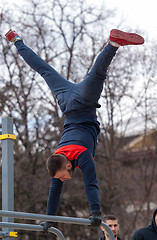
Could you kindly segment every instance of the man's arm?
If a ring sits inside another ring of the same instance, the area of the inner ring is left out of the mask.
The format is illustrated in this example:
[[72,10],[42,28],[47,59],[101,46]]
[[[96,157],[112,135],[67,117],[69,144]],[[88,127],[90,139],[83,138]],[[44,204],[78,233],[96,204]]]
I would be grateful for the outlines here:
[[96,169],[92,154],[91,155],[90,151],[87,150],[85,151],[79,155],[78,160],[78,166],[81,170],[82,171],[85,188],[85,190],[89,204],[90,210],[92,211],[96,210],[100,210],[100,206],[99,195],[98,187],[96,175]]
[[[61,190],[62,192],[63,182],[59,179],[52,178],[51,181],[51,185],[49,191],[49,197],[47,203],[47,214],[50,215],[56,215],[56,214],[58,207],[60,198]],[[39,224],[43,226],[44,233],[45,232],[47,232],[48,228],[52,226],[52,222],[46,221],[47,222],[42,222]]]
[[59,179],[53,178],[51,179],[51,183],[49,191],[49,195],[47,203],[47,214],[50,215],[56,215],[57,210],[59,205],[60,197],[60,195],[62,191],[63,186],[63,182]]
[[89,219],[91,220],[91,225],[96,226],[100,226],[101,222],[101,214],[99,197],[98,184],[97,185],[96,170],[95,165],[92,154],[91,154],[89,150],[87,150],[85,151],[79,155],[78,160],[78,165],[81,170],[82,170],[84,183],[86,195],[88,200],[90,210],[92,215]]

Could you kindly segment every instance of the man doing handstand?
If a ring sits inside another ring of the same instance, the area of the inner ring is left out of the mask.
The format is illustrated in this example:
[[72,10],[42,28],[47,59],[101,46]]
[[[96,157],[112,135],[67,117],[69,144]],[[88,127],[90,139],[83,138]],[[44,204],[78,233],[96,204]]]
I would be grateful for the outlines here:
[[[64,129],[61,139],[55,152],[47,160],[46,164],[48,172],[51,177],[51,183],[47,205],[47,215],[55,215],[58,208],[60,196],[64,181],[72,178],[75,168],[79,167],[82,171],[85,190],[91,213],[91,225],[98,226],[101,224],[101,211],[95,165],[94,158],[99,132],[100,132],[99,125],[96,114],[96,109],[101,106],[98,102],[103,88],[103,84],[107,74],[107,70],[119,46],[144,44],[144,40],[141,36],[134,33],[128,33],[120,31],[121,30],[112,29],[110,33],[109,41],[102,51],[97,57],[95,62],[92,68],[85,78],[80,82],[75,84],[67,80],[63,77],[44,61],[34,52],[24,44],[22,40],[15,31],[9,30],[5,35],[8,40],[14,43],[19,53],[30,67],[39,73],[44,78],[50,89],[57,99],[61,110],[65,116]],[[44,222],[44,230],[51,226],[50,222]]]

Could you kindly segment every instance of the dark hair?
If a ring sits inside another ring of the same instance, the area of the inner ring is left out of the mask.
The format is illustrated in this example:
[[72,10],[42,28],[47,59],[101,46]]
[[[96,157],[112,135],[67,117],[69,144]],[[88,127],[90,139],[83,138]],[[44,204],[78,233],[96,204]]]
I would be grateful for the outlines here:
[[50,177],[54,177],[56,175],[57,171],[59,171],[62,167],[64,160],[63,156],[61,155],[55,154],[57,155],[52,155],[47,159],[46,164],[47,169],[50,176]]
[[103,221],[106,222],[108,220],[117,220],[118,222],[118,219],[115,215],[109,214],[108,215],[104,215],[103,217]]

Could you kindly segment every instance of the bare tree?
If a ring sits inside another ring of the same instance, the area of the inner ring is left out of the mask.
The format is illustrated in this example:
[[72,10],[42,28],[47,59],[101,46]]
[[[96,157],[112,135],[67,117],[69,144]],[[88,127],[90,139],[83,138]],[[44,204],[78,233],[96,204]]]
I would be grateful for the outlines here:
[[[58,107],[56,100],[51,93],[41,77],[29,68],[17,53],[16,49],[11,45],[2,37],[1,40],[1,51],[2,57],[1,62],[2,76],[1,74],[2,99],[1,106],[2,117],[8,115],[14,118],[15,129],[17,136],[17,140],[15,144],[15,210],[30,212],[40,212],[45,213],[48,194],[49,179],[45,167],[45,159],[56,147],[62,133],[62,128],[64,119]],[[111,15],[110,11],[103,12],[103,10],[89,6],[83,1],[63,1],[55,0],[52,2],[25,1],[25,6],[14,8],[14,15],[12,19],[10,16],[11,9],[6,11],[2,9],[2,16],[1,33],[4,27],[13,28],[15,25],[15,29],[24,40],[25,43],[29,46],[48,63],[53,66],[65,77],[69,80],[74,82],[78,82],[85,76],[92,65],[95,57],[104,44],[107,39],[104,39],[104,34],[103,25]],[[68,185],[65,184],[61,205],[59,212],[61,215],[76,216],[81,213],[84,216],[88,216],[88,206],[82,189],[82,194],[75,190],[73,184],[77,184],[80,189],[84,188],[78,179]],[[80,231],[85,227],[78,227],[75,233],[72,226],[61,226],[59,225],[69,239],[75,238],[79,239],[86,238],[94,239],[97,234],[96,229]],[[29,234],[29,239],[38,239],[39,235]],[[67,195],[65,190],[69,190],[69,194]],[[77,173],[79,179],[80,177],[80,172]],[[74,197],[71,195],[74,191]],[[44,237],[49,239],[49,236]]]
[[[100,102],[102,107],[98,114],[101,125],[101,134],[99,140],[96,157],[97,171],[103,213],[115,213],[120,218],[122,238],[127,240],[139,224],[139,218],[148,222],[151,215],[150,203],[155,202],[156,158],[156,147],[151,153],[151,160],[147,161],[150,157],[148,148],[145,152],[145,137],[143,137],[143,145],[136,155],[132,150],[124,149],[127,139],[126,134],[139,130],[146,136],[150,128],[156,128],[156,65],[156,54],[153,47],[147,48],[135,47],[135,50],[126,47],[118,52],[109,69],[108,76],[104,84],[104,89]],[[64,119],[59,109],[56,101],[41,77],[29,68],[17,54],[16,49],[1,36],[0,49],[1,53],[0,66],[0,93],[1,97],[0,112],[2,117],[8,115],[13,117],[17,136],[15,144],[15,209],[21,211],[40,213],[45,213],[48,194],[49,179],[45,167],[45,160],[54,150],[61,136]],[[24,42],[66,78],[70,81],[77,82],[81,81],[90,69],[97,54],[103,47],[107,39],[109,31],[107,24],[111,18],[113,12],[87,5],[85,1],[76,1],[72,0],[64,1],[57,0],[49,1],[42,1],[31,0],[25,1],[23,7],[14,6],[14,15],[9,14],[12,10],[8,7],[1,10],[1,20],[0,24],[1,32],[6,27],[15,29],[24,40]],[[88,217],[88,205],[85,197],[81,174],[77,170],[74,180],[65,185],[58,214],[62,215]],[[68,239],[97,239],[97,230],[80,226],[69,226],[62,224],[56,224]],[[30,233],[29,239],[40,239],[40,235]],[[147,203],[147,213],[142,216],[144,203]],[[42,239],[56,238],[53,236],[42,235]],[[127,211],[130,206],[135,210],[131,213]],[[125,221],[127,215],[128,225]],[[28,237],[24,234],[23,238]]]

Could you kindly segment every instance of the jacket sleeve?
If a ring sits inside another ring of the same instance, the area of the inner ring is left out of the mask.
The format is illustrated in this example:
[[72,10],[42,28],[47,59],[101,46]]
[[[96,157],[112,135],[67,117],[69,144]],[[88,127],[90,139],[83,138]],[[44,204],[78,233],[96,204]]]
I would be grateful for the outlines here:
[[60,195],[62,191],[63,186],[63,182],[59,179],[53,178],[51,179],[51,183],[49,191],[49,195],[47,203],[47,214],[50,215],[56,215],[56,214],[58,207],[60,199]]
[[96,175],[96,169],[92,154],[91,154],[89,150],[87,150],[85,151],[79,155],[78,160],[78,166],[81,170],[83,175],[85,190],[88,201],[91,212],[95,210],[100,210],[100,206],[99,195],[98,187]]

